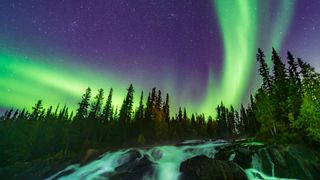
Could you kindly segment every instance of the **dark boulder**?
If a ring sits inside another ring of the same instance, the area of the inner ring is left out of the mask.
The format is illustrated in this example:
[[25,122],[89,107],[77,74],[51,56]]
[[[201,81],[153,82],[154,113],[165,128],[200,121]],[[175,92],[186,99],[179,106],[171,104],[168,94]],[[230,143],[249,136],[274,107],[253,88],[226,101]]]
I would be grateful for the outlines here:
[[262,169],[266,174],[271,175],[274,173],[274,176],[278,177],[287,178],[310,179],[320,179],[320,156],[319,152],[312,150],[304,145],[295,145],[283,146],[277,145],[279,146],[271,146],[258,152],[261,159]]
[[151,151],[151,155],[154,161],[157,161],[161,159],[163,155],[163,152],[159,149],[156,148]]
[[153,163],[148,159],[149,158],[145,156],[141,158],[137,158],[116,168],[116,172],[112,175],[109,178],[109,179],[114,180],[119,180],[117,179],[126,180],[137,180],[142,179],[147,177],[151,177],[153,174]]
[[252,156],[254,153],[253,151],[247,148],[243,148],[239,147],[234,150],[235,154],[235,156],[233,160],[233,162],[237,163],[240,166],[245,169],[251,167],[252,157]]
[[180,167],[180,171],[182,174],[180,178],[182,180],[194,180],[192,179],[200,180],[219,179],[238,180],[247,179],[247,178],[244,172],[241,168],[241,167],[234,163],[230,161],[224,161],[213,159],[211,159],[205,156],[197,156],[183,162]]
[[94,160],[99,159],[100,155],[104,152],[102,150],[96,149],[88,149],[85,154],[81,161],[81,164],[82,166],[85,165]]
[[142,157],[139,151],[135,149],[130,149],[132,150],[129,150],[119,158],[117,163],[120,165],[117,169],[126,168],[126,169],[132,165],[136,161],[140,158]]
[[251,167],[252,157],[252,156],[254,153],[255,152],[248,147],[243,147],[237,144],[230,144],[232,145],[224,146],[218,149],[218,151],[215,155],[215,159],[225,161],[232,161],[239,165],[240,166],[245,169]]
[[217,149],[217,153],[215,155],[215,159],[219,160],[228,161],[231,155],[234,154],[234,149],[237,147],[234,145],[228,145],[226,146],[218,147]]

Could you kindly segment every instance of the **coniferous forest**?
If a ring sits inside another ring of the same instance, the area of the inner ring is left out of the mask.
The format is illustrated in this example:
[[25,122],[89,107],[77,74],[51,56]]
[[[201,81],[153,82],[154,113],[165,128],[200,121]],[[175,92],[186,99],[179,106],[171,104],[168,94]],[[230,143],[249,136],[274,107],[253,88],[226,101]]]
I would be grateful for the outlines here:
[[[86,89],[78,104],[78,109],[74,112],[70,112],[67,106],[43,108],[42,101],[37,101],[29,112],[24,109],[10,109],[0,119],[0,168],[10,165],[16,165],[22,162],[27,162],[42,158],[53,157],[65,158],[91,148],[99,148],[118,147],[135,144],[139,145],[166,142],[173,142],[186,139],[201,139],[210,138],[215,139],[219,138],[228,139],[247,138],[252,137],[269,142],[281,143],[302,142],[310,144],[320,144],[320,76],[310,64],[288,52],[286,58],[281,58],[276,51],[272,49],[272,66],[268,66],[264,52],[259,48],[255,59],[259,65],[259,72],[262,78],[262,85],[250,98],[249,104],[243,105],[239,110],[222,102],[216,107],[212,107],[212,112],[216,111],[216,117],[206,117],[202,114],[189,114],[186,108],[180,107],[177,113],[170,112],[170,94],[162,94],[161,90],[154,88],[149,92],[135,92],[132,83],[128,88],[121,107],[119,109],[115,108],[112,102],[113,89],[108,90],[100,89],[96,92],[92,92],[90,88]],[[133,93],[141,93],[139,106],[133,109]]]

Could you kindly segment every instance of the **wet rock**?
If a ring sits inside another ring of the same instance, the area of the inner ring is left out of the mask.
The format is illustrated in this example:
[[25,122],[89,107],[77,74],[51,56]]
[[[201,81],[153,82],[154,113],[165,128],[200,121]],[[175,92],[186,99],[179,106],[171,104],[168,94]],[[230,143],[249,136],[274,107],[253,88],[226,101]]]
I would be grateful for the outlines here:
[[141,158],[141,155],[139,151],[135,149],[130,149],[132,150],[127,151],[122,157],[118,159],[118,164],[122,165],[118,167],[126,167],[126,166],[131,164],[138,159]]
[[273,172],[276,177],[302,179],[320,179],[320,156],[319,152],[312,150],[305,146],[301,145],[291,145],[287,146],[275,146],[269,147],[258,152],[259,157],[260,155],[263,171],[271,176]]
[[125,171],[133,171],[137,169],[138,168],[151,165],[153,163],[145,156],[142,158],[138,157],[129,161],[126,163],[116,168],[117,173],[118,172]]
[[233,160],[233,162],[237,163],[239,165],[243,168],[246,169],[246,168],[250,168],[251,166],[252,158],[252,154],[253,156],[254,152],[248,149],[239,147],[234,150],[235,154],[235,156]]
[[[254,179],[275,179],[279,178],[302,179],[320,179],[320,152],[310,148],[306,145],[266,145],[261,143],[244,141],[224,144],[216,146],[197,146],[198,141],[190,141],[183,147],[178,146],[172,147],[172,151],[181,148],[178,152],[181,153],[181,158],[187,155],[192,158],[186,160],[180,164],[181,180],[204,179],[248,179],[248,177]],[[120,153],[112,164],[111,170],[103,174],[99,174],[98,178],[105,177],[109,179],[152,179],[157,173],[158,163],[163,163],[158,160],[164,157],[168,152],[160,147],[155,148],[135,149],[129,149]],[[98,163],[99,167],[95,168],[94,171],[88,171],[87,174],[94,173],[103,169],[104,164]],[[74,171],[66,169],[57,175],[60,177],[70,174]],[[89,157],[97,157],[96,151],[87,151],[87,159],[92,159]],[[208,157],[213,157],[214,154],[214,159]],[[33,168],[38,170],[39,168]],[[195,155],[202,154],[199,156]]]
[[230,159],[229,158],[234,152],[235,146],[233,145],[230,145],[226,146],[220,147],[216,150],[218,150],[216,154],[215,155],[215,159],[220,160],[226,161]]
[[156,148],[152,150],[151,155],[153,159],[153,160],[157,161],[161,159],[163,155],[161,150]]
[[137,180],[142,179],[147,177],[151,177],[153,174],[153,164],[145,155],[142,159],[137,158],[132,161],[129,161],[129,162],[123,165],[116,168],[116,172],[112,175],[109,178],[112,180],[119,180],[117,179],[126,180]]
[[248,147],[243,147],[238,144],[231,144],[231,145],[220,147],[215,155],[215,159],[225,161],[232,161],[234,162],[243,168],[251,168],[252,156],[254,153],[255,152]]
[[102,151],[101,150],[93,149],[88,149],[83,158],[81,161],[81,165],[84,165],[90,162],[99,158],[99,157],[102,153]]
[[198,179],[202,180],[207,179],[205,180],[213,179],[211,180],[218,179],[224,179],[233,180],[237,179],[238,180],[247,179],[245,174],[243,170],[236,164],[230,161],[224,161],[213,159],[211,159],[205,156],[197,156],[183,162],[180,167],[180,171],[182,174],[180,178],[182,180],[189,180]]

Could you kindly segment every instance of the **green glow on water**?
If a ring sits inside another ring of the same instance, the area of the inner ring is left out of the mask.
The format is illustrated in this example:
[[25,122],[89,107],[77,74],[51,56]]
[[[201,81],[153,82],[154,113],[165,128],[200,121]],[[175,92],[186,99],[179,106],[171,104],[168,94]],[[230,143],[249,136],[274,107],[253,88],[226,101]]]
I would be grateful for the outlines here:
[[249,180],[256,180],[260,179],[271,180],[296,180],[298,179],[282,178],[271,176],[269,176],[258,170],[251,168],[250,169],[246,169],[245,172]]

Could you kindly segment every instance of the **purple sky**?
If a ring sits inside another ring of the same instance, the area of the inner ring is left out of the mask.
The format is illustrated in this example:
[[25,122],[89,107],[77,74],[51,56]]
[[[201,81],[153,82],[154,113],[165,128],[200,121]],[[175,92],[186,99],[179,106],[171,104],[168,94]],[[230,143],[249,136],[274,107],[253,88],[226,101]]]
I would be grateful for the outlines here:
[[[0,48],[8,48],[21,53],[50,57],[63,57],[59,63],[63,64],[65,61],[101,71],[105,71],[119,77],[141,85],[145,88],[157,87],[164,90],[169,86],[175,91],[174,95],[178,103],[183,97],[181,91],[187,88],[191,102],[200,102],[207,87],[209,71],[212,66],[216,77],[220,77],[223,70],[223,42],[214,6],[212,0],[168,0],[164,1],[154,0],[54,0],[2,0],[0,4]],[[319,52],[320,42],[320,0],[297,0],[291,24],[288,31],[284,33],[284,42],[280,48],[282,55],[288,49],[293,51],[295,55],[301,57],[315,66],[320,70]],[[271,21],[277,14],[277,0],[264,2],[271,4],[271,9],[257,12],[259,16],[270,16]],[[264,41],[268,36],[262,33],[260,36],[261,42],[257,42],[257,48],[261,46],[266,52],[272,50]],[[263,32],[266,27],[258,25],[257,30]],[[252,75],[252,82],[256,81],[257,77]],[[253,87],[248,87],[250,93]]]

